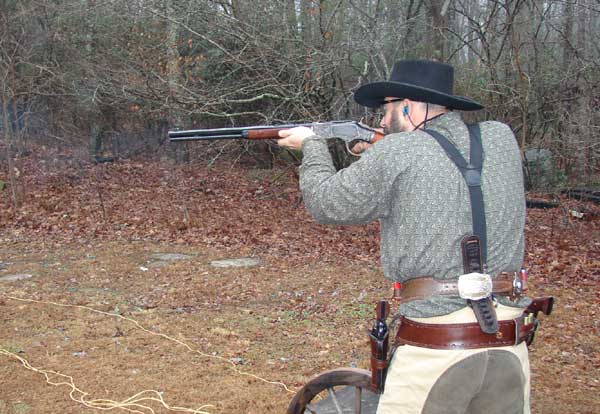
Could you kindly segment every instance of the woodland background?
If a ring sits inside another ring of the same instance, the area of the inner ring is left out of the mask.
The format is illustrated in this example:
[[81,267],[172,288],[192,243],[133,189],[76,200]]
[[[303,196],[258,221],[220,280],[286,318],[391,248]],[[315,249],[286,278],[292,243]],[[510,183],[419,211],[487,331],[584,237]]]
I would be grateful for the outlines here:
[[[554,165],[526,163],[528,200],[541,202],[527,210],[525,266],[530,270],[530,296],[555,296],[555,310],[542,324],[530,353],[532,368],[532,412],[539,414],[595,414],[600,403],[600,290],[600,209],[599,205],[600,128],[600,0],[246,0],[120,0],[0,0],[0,413],[98,413],[87,401],[100,398],[113,409],[142,390],[154,390],[173,406],[198,407],[207,402],[211,413],[267,414],[284,412],[292,392],[257,378],[280,381],[294,391],[323,370],[346,366],[368,367],[369,353],[365,335],[375,302],[392,293],[379,265],[379,223],[346,227],[317,225],[302,206],[296,170],[300,154],[282,151],[274,144],[233,141],[168,145],[167,130],[355,118],[373,125],[378,115],[355,104],[351,95],[360,84],[387,78],[394,61],[404,58],[432,58],[453,64],[457,68],[456,92],[484,103],[487,110],[465,115],[468,120],[498,119],[511,125],[524,154],[552,154]],[[239,257],[259,259],[260,265],[250,268],[217,268],[212,261]],[[338,168],[354,161],[338,141],[329,144]],[[173,412],[153,400],[131,408],[146,413]],[[578,187],[586,188],[589,201],[569,199]],[[157,262],[165,253],[183,255],[179,262]],[[131,318],[147,328],[145,332],[119,317]],[[73,385],[49,386],[70,376]],[[40,370],[55,372],[47,384]],[[259,377],[239,376],[238,368]]]
[[[81,157],[98,162],[120,158],[170,156],[183,160],[230,163],[244,160],[267,169],[283,157],[273,143],[218,142],[206,145],[190,144],[168,146],[166,131],[173,128],[218,127],[351,118],[374,124],[376,115],[353,103],[352,92],[363,83],[387,78],[394,61],[404,58],[430,58],[451,63],[457,68],[456,92],[482,102],[487,108],[468,120],[497,119],[508,123],[514,130],[522,150],[543,148],[552,152],[557,168],[551,172],[550,187],[597,182],[600,148],[597,136],[600,123],[600,2],[596,0],[260,0],[165,0],[106,1],[90,0],[0,0],[0,86],[3,186],[12,190],[13,205],[18,205],[19,158],[31,144],[85,150]],[[338,142],[331,147],[338,167],[352,161]]]

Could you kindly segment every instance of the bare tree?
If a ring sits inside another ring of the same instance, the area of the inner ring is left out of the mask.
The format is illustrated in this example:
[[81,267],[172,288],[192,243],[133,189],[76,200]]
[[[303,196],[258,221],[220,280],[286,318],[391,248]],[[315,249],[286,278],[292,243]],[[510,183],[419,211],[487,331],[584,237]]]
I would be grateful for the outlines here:
[[[396,59],[430,57],[459,66],[456,90],[483,102],[488,110],[479,116],[504,120],[517,132],[521,149],[543,146],[561,154],[561,167],[598,175],[598,98],[600,43],[600,8],[591,0],[375,0],[201,0],[141,0],[134,2],[102,2],[95,0],[34,1],[12,2],[0,12],[13,17],[18,7],[20,21],[7,23],[10,35],[0,38],[0,48],[10,55],[8,39],[20,38],[18,61],[29,62],[8,70],[7,59],[0,62],[6,81],[3,87],[11,97],[2,97],[12,114],[17,100],[43,108],[48,119],[47,135],[57,144],[91,145],[93,155],[109,152],[163,150],[164,131],[171,127],[210,127],[341,118],[361,118],[375,122],[373,113],[353,103],[352,92],[365,82],[387,78]],[[204,146],[192,156],[201,156],[210,163],[220,154],[228,156],[231,162],[249,157],[270,166],[278,151],[274,146],[221,143]],[[349,161],[342,149],[332,146],[340,165]]]

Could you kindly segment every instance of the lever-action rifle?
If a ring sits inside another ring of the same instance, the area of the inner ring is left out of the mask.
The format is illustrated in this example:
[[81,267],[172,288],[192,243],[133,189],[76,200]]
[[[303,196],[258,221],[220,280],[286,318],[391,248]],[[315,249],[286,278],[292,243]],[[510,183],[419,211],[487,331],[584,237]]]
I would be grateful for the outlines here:
[[261,140],[270,139],[279,139],[279,131],[292,128],[299,126],[304,126],[312,129],[315,134],[325,139],[330,138],[338,138],[346,141],[346,146],[355,141],[364,141],[368,143],[373,143],[383,138],[384,134],[356,121],[331,121],[327,122],[321,122],[298,124],[270,125],[242,127],[240,128],[228,128],[185,130],[174,130],[167,132],[171,142],[207,140],[236,139]]

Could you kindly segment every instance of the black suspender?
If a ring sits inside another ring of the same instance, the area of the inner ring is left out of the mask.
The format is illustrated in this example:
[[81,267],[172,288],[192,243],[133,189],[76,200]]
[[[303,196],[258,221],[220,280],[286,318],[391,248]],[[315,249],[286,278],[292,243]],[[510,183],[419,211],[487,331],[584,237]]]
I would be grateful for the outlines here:
[[486,263],[487,257],[487,239],[485,213],[481,183],[481,176],[483,157],[483,153],[480,129],[477,124],[467,125],[470,138],[470,162],[467,162],[455,146],[444,136],[439,132],[429,129],[424,130],[438,142],[458,168],[463,176],[468,186],[472,213],[473,233],[478,236],[480,240],[483,259],[483,263]]
[[[455,146],[441,134],[433,130],[424,130],[429,134],[439,143],[449,157],[459,169],[468,186],[472,213],[473,234],[479,239],[480,249],[477,248],[477,240],[475,240],[474,251],[470,246],[469,240],[474,236],[468,236],[464,238],[461,245],[463,254],[463,264],[465,272],[477,271],[484,274],[487,257],[487,237],[484,205],[481,184],[481,177],[483,157],[483,153],[480,129],[478,125],[467,125],[470,138],[470,162],[467,162]],[[499,328],[496,313],[490,297],[474,300],[466,300],[472,308],[482,331],[488,334],[495,334]]]

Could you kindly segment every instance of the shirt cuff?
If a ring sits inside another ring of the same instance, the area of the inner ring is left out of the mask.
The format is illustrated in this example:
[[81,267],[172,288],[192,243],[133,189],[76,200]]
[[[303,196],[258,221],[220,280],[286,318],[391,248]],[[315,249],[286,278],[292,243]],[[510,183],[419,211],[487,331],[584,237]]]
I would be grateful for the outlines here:
[[323,140],[318,136],[319,135],[314,134],[310,136],[309,136],[303,140],[301,148],[301,149],[303,152],[305,148],[307,144],[307,143],[314,142],[319,142]]

